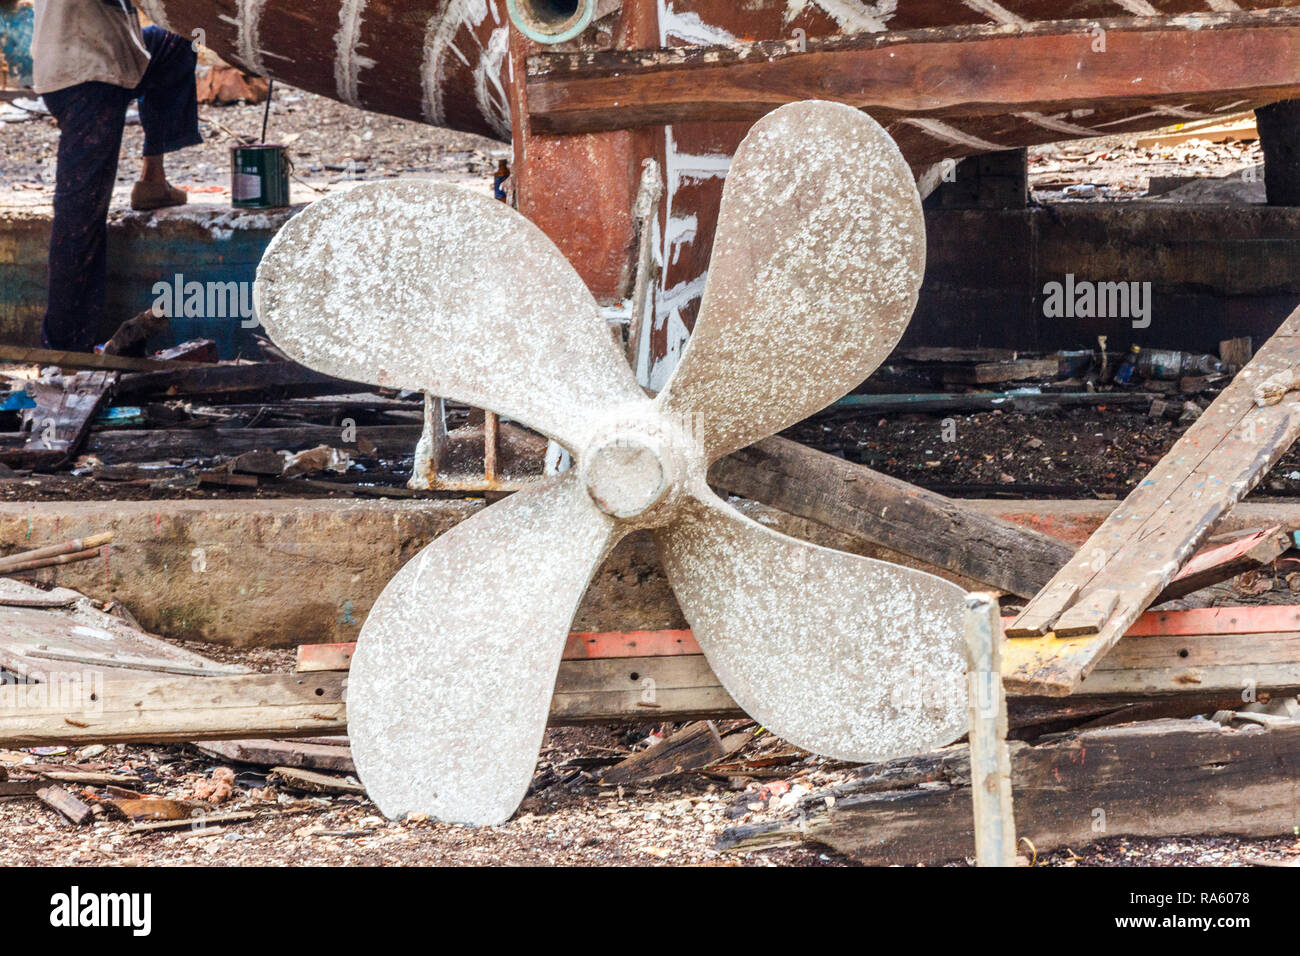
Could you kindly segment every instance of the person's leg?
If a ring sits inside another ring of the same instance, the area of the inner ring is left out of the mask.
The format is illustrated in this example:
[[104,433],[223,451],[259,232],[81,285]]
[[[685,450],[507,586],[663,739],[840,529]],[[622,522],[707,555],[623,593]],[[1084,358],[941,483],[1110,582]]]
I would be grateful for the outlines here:
[[49,290],[41,337],[45,348],[74,351],[92,351],[105,316],[107,215],[116,175],[129,90],[105,83],[85,83],[44,95],[44,100],[60,128],[52,230],[49,251]]
[[197,102],[194,75],[197,57],[190,42],[179,36],[156,27],[149,27],[144,30],[145,44],[151,55],[149,66],[134,93],[139,96],[139,112],[145,137],[144,158],[140,182],[148,185],[133,192],[133,206],[138,196],[145,207],[177,204],[185,201],[185,194],[167,185],[163,158],[166,153],[201,143],[198,123]]
[[144,30],[145,43],[151,54],[149,66],[135,92],[139,97],[139,109],[145,140],[143,153],[145,157],[160,157],[164,154],[202,143],[198,120],[195,74],[197,58],[190,42],[179,36],[156,27],[149,27]]

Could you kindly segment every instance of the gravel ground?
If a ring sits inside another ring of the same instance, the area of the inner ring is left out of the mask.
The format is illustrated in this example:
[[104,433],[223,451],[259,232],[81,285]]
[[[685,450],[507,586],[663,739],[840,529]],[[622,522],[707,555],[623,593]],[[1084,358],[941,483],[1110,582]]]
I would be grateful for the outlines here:
[[[493,154],[509,148],[503,144],[472,135],[364,112],[330,99],[276,85],[267,141],[288,145],[296,176],[292,194],[294,202],[308,201],[334,186],[352,179],[370,180],[403,176],[432,176],[490,184],[496,164]],[[166,165],[170,181],[192,193],[191,199],[229,203],[230,147],[237,144],[236,137],[258,137],[264,112],[262,105],[200,106],[200,123],[204,144],[167,155]],[[0,124],[0,205],[52,201],[58,133],[57,125],[47,116],[22,122]],[[138,172],[143,135],[138,119],[127,122],[113,205],[123,205]]]
[[[679,777],[660,787],[605,788],[593,783],[551,786],[528,798],[513,819],[501,827],[469,828],[415,820],[395,824],[382,818],[368,800],[357,796],[298,795],[267,784],[263,769],[238,768],[233,796],[211,807],[213,813],[256,810],[256,820],[162,833],[132,833],[130,823],[102,815],[89,825],[75,828],[35,799],[0,799],[0,865],[21,866],[63,864],[148,866],[161,865],[720,865],[732,866],[844,865],[847,861],[816,846],[794,847],[750,853],[722,853],[714,845],[735,795],[725,783]],[[18,773],[26,764],[53,762],[86,769],[136,774],[150,795],[192,800],[221,764],[187,746],[115,746],[84,759],[0,750],[0,765]],[[548,778],[547,771],[576,757],[625,750],[628,727],[549,730],[539,766],[538,783]]]
[[[552,785],[527,798],[514,818],[500,827],[469,828],[414,819],[399,823],[385,820],[365,797],[298,794],[266,780],[266,768],[231,767],[235,785],[231,797],[207,804],[213,814],[254,810],[256,818],[236,823],[213,823],[164,832],[133,832],[131,824],[105,810],[86,826],[76,827],[33,798],[0,798],[0,866],[316,865],[661,866],[853,866],[853,861],[814,843],[739,852],[719,851],[715,842],[725,827],[777,815],[809,790],[835,784],[849,769],[803,756],[775,777],[729,783],[692,775],[677,775],[651,786],[609,788],[584,779]],[[1259,839],[1201,836],[1160,839],[1113,838],[1085,847],[1064,848],[1021,861],[1039,866],[1209,866],[1300,865],[1300,836]],[[0,766],[15,774],[34,763],[137,776],[145,780],[139,791],[172,799],[195,800],[227,766],[189,746],[124,745],[61,755],[0,750]],[[628,727],[549,730],[535,787],[575,758],[605,756],[625,749]],[[102,790],[66,786],[88,802]],[[789,746],[768,736],[769,750],[790,751]],[[933,865],[969,865],[970,860],[934,861]]]

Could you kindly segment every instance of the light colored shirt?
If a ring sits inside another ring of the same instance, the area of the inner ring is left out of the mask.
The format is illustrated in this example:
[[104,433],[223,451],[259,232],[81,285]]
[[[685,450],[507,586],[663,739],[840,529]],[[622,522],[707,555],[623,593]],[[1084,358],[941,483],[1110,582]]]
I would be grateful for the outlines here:
[[87,82],[101,82],[133,89],[139,84],[149,61],[149,56],[144,46],[138,18],[129,1],[126,9],[115,0],[36,0],[32,49],[35,91],[44,94]]

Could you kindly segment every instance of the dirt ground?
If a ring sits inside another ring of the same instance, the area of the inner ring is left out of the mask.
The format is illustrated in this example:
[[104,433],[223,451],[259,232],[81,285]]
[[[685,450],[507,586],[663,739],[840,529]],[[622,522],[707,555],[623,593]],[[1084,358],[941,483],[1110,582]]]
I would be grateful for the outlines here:
[[[387,821],[364,796],[304,794],[267,780],[267,768],[225,765],[190,746],[123,745],[52,754],[0,750],[0,766],[15,774],[34,764],[135,776],[142,780],[138,792],[192,801],[220,767],[234,774],[233,794],[219,803],[208,802],[212,815],[254,810],[256,817],[238,822],[196,823],[165,832],[140,832],[102,807],[93,822],[77,828],[33,797],[0,798],[0,866],[90,865],[103,866],[218,865],[719,866],[854,866],[854,861],[813,843],[740,851],[719,851],[716,841],[724,829],[785,808],[809,790],[841,780],[848,769],[816,757],[801,757],[774,776],[756,780],[717,780],[681,773],[652,785],[616,788],[595,783],[600,769],[581,769],[611,758],[657,729],[649,725],[552,729],[547,735],[532,793],[507,825],[473,829],[423,820]],[[1064,848],[1039,855],[1022,845],[1023,865],[1054,867],[1097,866],[1209,866],[1300,865],[1300,836],[1257,839],[1198,836],[1163,839],[1112,838],[1086,847]],[[790,752],[790,746],[767,736],[764,752]],[[100,789],[66,786],[90,803]],[[969,866],[970,860],[951,860],[931,864]]]
[[[1129,407],[1102,406],[1087,408],[1048,409],[1032,413],[995,411],[961,414],[866,415],[821,415],[795,426],[784,433],[789,437],[907,481],[956,497],[1061,498],[1113,498],[1125,496],[1191,425],[1152,418]],[[1292,447],[1255,490],[1256,496],[1300,495],[1300,449]]]

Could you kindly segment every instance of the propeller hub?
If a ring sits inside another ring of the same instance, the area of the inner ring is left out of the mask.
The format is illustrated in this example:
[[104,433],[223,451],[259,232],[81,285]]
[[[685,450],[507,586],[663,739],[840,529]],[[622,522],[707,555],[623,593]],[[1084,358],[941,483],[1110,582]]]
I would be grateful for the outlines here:
[[598,445],[580,457],[580,465],[589,495],[600,510],[618,519],[629,520],[642,516],[662,501],[672,487],[674,470],[666,459],[665,450],[658,442],[638,436],[621,435]]

